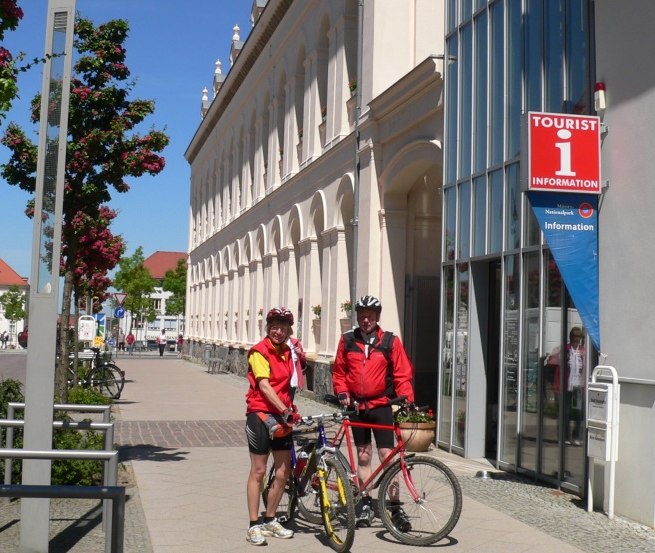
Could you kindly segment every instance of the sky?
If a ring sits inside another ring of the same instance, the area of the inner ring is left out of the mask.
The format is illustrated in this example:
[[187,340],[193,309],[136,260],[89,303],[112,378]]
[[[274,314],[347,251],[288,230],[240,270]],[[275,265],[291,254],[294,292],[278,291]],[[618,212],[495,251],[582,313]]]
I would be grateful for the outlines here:
[[[245,41],[251,28],[250,15],[253,0],[195,0],[187,3],[171,0],[76,0],[77,13],[99,24],[114,19],[126,19],[131,31],[125,45],[127,53],[126,63],[136,84],[130,98],[155,99],[155,111],[139,130],[145,134],[152,127],[166,131],[170,138],[170,144],[163,153],[166,160],[165,169],[158,175],[126,179],[132,189],[126,194],[114,193],[110,205],[120,213],[111,226],[113,234],[122,234],[127,243],[127,257],[141,245],[146,258],[156,251],[187,251],[189,206],[190,168],[183,155],[199,125],[202,89],[206,87],[211,92],[216,59],[221,59],[223,73],[227,74],[230,68],[229,55],[234,25],[239,24],[241,40]],[[15,186],[10,186],[0,176],[0,257],[21,276],[30,277],[33,224],[23,213],[30,195]],[[43,56],[45,47],[45,28],[48,0],[18,0],[25,14],[16,31],[6,33],[3,44],[14,56],[23,51],[27,60]],[[42,65],[19,75],[19,96],[5,119],[0,121],[0,133],[4,133],[9,122],[17,122],[36,145],[38,126],[29,122],[29,103],[36,93],[40,92],[42,81]],[[9,159],[10,151],[0,144],[0,165]]]

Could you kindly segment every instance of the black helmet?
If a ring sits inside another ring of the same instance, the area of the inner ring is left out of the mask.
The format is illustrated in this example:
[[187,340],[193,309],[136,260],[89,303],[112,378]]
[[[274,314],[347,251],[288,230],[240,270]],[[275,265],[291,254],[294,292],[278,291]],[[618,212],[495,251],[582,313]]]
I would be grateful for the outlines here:
[[358,311],[362,309],[370,309],[380,314],[382,307],[380,301],[375,296],[365,295],[358,299],[355,304],[355,310]]
[[294,325],[294,318],[292,312],[284,307],[276,307],[271,309],[268,313],[266,317],[266,322],[268,324],[275,320],[280,321],[286,322],[290,325]]

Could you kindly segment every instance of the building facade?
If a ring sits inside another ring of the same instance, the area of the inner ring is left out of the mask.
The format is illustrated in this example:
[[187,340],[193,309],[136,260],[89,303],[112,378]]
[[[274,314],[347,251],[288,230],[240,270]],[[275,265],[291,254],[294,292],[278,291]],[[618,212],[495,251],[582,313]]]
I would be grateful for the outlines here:
[[[0,297],[15,286],[24,294],[25,298],[24,310],[27,314],[28,309],[27,302],[29,295],[29,287],[27,277],[22,277],[15,272],[6,262],[0,259]],[[0,334],[6,331],[8,335],[7,347],[20,348],[17,338],[18,334],[23,331],[25,324],[23,319],[15,321],[9,319],[6,315],[2,304],[0,304]]]
[[[649,212],[655,193],[649,182],[653,166],[648,137],[655,93],[647,73],[633,68],[648,67],[655,44],[646,28],[655,9],[647,0],[617,3],[606,0],[498,0],[293,2],[270,0],[261,10],[246,41],[233,37],[233,65],[227,75],[216,74],[213,100],[203,102],[204,117],[185,155],[192,168],[187,316],[191,341],[244,350],[261,336],[261,313],[280,303],[297,313],[296,331],[318,364],[330,364],[341,329],[341,303],[364,292],[380,296],[383,304],[382,326],[402,336],[415,366],[419,400],[438,406],[437,446],[469,458],[488,458],[499,468],[519,472],[585,497],[592,465],[595,506],[607,509],[610,484],[607,464],[589,459],[586,426],[588,384],[597,363],[615,366],[621,386],[618,462],[616,466],[615,512],[655,527],[655,478],[646,461],[655,447],[648,431],[655,420],[655,380],[646,346],[654,293],[649,281]],[[599,116],[603,126],[601,153],[603,186],[597,209],[600,338],[594,344],[536,217],[522,178],[527,163],[524,130],[528,111]],[[600,103],[593,90],[607,90]]]
[[442,21],[440,2],[379,2],[366,4],[367,17],[359,18],[357,0],[338,2],[268,1],[244,43],[237,34],[233,40],[234,64],[226,75],[215,79],[215,96],[210,105],[204,104],[204,118],[186,153],[192,172],[190,227],[189,286],[187,332],[190,339],[213,344],[252,344],[262,337],[262,315],[273,305],[286,305],[296,314],[295,332],[315,359],[329,361],[350,315],[340,308],[355,293],[380,295],[384,305],[382,324],[400,334],[413,353],[419,379],[433,379],[426,387],[436,405],[434,359],[437,353],[439,264],[441,235],[442,116],[442,38],[430,23]]

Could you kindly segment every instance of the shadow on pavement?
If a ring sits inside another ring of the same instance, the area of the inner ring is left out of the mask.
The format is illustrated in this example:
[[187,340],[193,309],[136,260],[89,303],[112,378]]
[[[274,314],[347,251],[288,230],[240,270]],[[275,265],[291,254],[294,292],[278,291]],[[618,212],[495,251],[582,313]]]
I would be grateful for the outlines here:
[[119,447],[119,462],[134,461],[156,461],[160,462],[169,461],[181,461],[186,459],[186,455],[188,455],[190,451],[183,451],[173,448],[167,448],[143,444],[138,445]]

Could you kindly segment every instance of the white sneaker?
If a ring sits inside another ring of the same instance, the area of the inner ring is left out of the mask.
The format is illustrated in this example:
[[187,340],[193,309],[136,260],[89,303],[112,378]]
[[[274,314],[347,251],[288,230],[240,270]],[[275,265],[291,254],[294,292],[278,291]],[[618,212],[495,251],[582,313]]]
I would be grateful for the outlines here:
[[267,542],[265,538],[262,533],[263,525],[256,525],[248,528],[246,540],[251,544],[259,546],[262,545],[267,545]]
[[262,526],[261,535],[269,537],[274,537],[284,539],[288,539],[293,537],[294,533],[292,530],[284,528],[276,518],[269,522],[265,522]]

